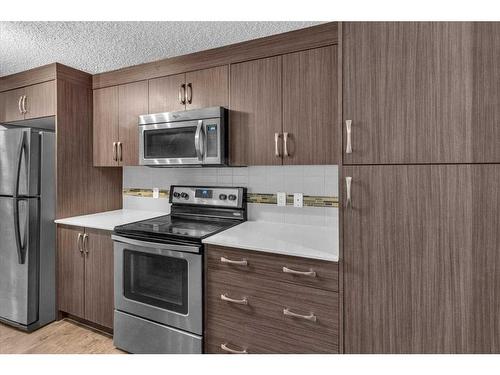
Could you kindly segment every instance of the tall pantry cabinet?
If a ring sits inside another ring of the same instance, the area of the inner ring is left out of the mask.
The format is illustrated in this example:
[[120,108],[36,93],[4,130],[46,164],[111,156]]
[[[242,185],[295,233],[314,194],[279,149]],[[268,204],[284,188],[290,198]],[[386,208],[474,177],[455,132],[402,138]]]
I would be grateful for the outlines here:
[[377,22],[373,23],[343,23],[342,28],[343,67],[342,74],[343,108],[343,182],[344,350],[350,353],[500,353],[500,166],[500,108],[497,104],[500,92],[500,25],[496,23],[445,22],[431,23],[400,23]]

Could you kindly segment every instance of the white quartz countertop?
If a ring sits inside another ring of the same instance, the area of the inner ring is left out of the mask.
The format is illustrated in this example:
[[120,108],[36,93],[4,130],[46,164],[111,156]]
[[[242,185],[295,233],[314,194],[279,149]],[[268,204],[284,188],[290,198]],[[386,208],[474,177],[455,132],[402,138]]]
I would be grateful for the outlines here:
[[106,230],[112,231],[116,226],[165,215],[169,213],[165,212],[148,211],[127,209],[110,211],[87,215],[71,217],[62,219],[55,220],[56,224],[61,224]]
[[207,244],[239,248],[249,250],[316,259],[331,261],[338,261],[338,253],[339,245],[337,228],[265,222],[257,221],[248,221],[207,238],[202,241]]

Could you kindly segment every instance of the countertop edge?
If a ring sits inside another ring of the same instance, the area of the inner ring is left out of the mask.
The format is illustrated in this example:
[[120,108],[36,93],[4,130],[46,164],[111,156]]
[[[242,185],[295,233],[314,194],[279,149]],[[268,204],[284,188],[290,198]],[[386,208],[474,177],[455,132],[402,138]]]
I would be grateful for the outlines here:
[[338,256],[324,257],[304,254],[302,253],[294,253],[290,252],[282,251],[278,249],[273,249],[246,245],[236,244],[232,244],[220,241],[213,241],[209,237],[201,241],[204,243],[202,244],[235,248],[237,249],[253,251],[274,254],[288,256],[325,261],[339,263]]

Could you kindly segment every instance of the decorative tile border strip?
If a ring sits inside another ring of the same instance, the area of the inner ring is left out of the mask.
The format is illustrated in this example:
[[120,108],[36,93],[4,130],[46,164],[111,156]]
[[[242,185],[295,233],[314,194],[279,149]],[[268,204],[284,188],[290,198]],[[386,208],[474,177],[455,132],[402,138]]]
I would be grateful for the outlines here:
[[[337,197],[329,196],[313,196],[303,195],[303,205],[306,207],[337,207],[339,206]],[[276,205],[277,201],[277,194],[253,193],[247,193],[247,202],[257,204],[272,204]],[[153,198],[153,189],[129,188],[123,188],[123,195],[139,197],[146,197]],[[159,194],[159,198],[169,198],[169,190],[164,190],[160,189]],[[286,200],[287,206],[293,206],[293,194],[288,194]]]
[[[147,197],[152,198],[153,196],[153,189],[131,188],[124,188],[123,191],[123,195],[139,197]],[[159,192],[159,197],[162,198],[168,198],[169,196],[170,190],[166,190],[160,189]]]

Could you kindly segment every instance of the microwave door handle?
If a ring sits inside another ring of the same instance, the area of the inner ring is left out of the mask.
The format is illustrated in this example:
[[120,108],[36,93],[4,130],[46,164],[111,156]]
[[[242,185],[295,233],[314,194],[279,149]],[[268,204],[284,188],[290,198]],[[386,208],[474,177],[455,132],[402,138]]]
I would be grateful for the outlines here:
[[196,154],[199,161],[203,161],[204,151],[203,139],[202,134],[203,120],[199,120],[198,123],[195,135],[195,140],[194,138]]

